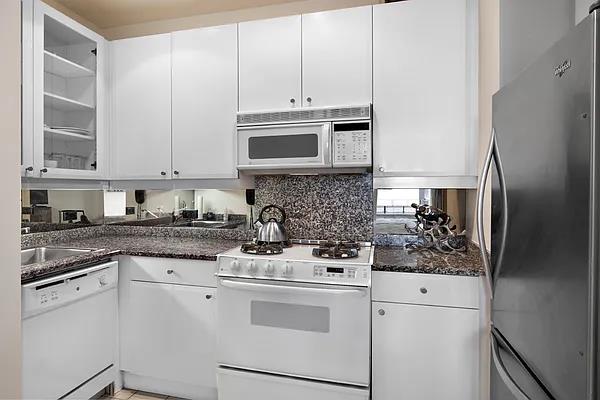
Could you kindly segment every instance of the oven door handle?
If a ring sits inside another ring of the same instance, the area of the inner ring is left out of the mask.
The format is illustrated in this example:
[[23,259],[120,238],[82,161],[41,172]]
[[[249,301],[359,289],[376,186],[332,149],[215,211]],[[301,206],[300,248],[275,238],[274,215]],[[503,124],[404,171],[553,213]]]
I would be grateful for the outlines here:
[[358,295],[361,297],[367,296],[368,292],[368,288],[359,288],[353,287],[345,288],[337,286],[335,288],[328,285],[318,285],[302,284],[302,286],[297,286],[274,284],[257,283],[243,282],[235,280],[221,278],[220,281],[221,285],[228,288],[250,291],[287,293],[294,292],[298,293],[329,294],[354,295]]

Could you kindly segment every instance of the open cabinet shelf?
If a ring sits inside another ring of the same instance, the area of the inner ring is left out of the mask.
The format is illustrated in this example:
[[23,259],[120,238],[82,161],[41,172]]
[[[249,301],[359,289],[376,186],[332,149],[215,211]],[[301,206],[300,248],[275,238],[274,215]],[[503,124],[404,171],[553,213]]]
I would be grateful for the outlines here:
[[94,110],[96,108],[94,106],[54,94],[48,92],[44,92],[44,106],[57,110],[64,111],[90,110]]
[[94,77],[96,73],[92,70],[64,58],[49,51],[45,50],[44,53],[44,67],[46,72],[68,79],[69,78]]

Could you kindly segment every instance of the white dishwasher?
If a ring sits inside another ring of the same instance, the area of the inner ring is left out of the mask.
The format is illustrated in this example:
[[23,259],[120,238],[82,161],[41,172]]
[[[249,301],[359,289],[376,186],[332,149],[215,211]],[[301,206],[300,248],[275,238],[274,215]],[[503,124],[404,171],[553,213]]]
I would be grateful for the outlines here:
[[117,359],[117,290],[118,274],[116,261],[111,261],[61,275],[22,285],[22,351],[23,357],[22,380],[22,395],[24,399],[89,398],[100,390],[113,382],[116,376],[115,360]]

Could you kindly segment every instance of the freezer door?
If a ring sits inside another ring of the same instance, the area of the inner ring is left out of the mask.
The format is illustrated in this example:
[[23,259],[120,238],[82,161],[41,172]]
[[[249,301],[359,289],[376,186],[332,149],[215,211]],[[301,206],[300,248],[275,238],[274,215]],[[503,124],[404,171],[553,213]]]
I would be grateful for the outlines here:
[[[594,14],[580,24],[511,83],[493,97],[493,122],[507,190],[507,205],[502,202],[497,176],[494,176],[492,216],[492,249],[495,283],[492,313],[492,321],[557,399],[587,399],[588,325],[588,304],[590,260],[591,165],[592,159],[591,121],[594,113],[590,106],[592,97],[596,15]],[[506,241],[502,244],[501,217],[503,212],[509,213]],[[499,266],[497,258],[503,247],[504,255]]]
[[520,362],[500,334],[492,333],[492,354],[491,381],[490,385],[491,393],[490,400],[554,400],[540,384]]

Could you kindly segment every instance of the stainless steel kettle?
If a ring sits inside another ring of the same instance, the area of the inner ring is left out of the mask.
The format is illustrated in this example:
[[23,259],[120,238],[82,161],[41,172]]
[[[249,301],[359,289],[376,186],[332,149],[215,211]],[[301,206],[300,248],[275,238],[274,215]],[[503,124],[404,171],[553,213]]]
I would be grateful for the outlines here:
[[[287,244],[289,243],[284,224],[286,220],[286,214],[283,208],[276,205],[266,205],[261,211],[259,215],[258,221],[261,225],[258,229],[257,238],[257,243],[278,243]],[[266,211],[272,210],[270,209],[277,209],[281,214],[281,219],[279,222],[276,218],[272,217],[265,221],[263,217]]]

